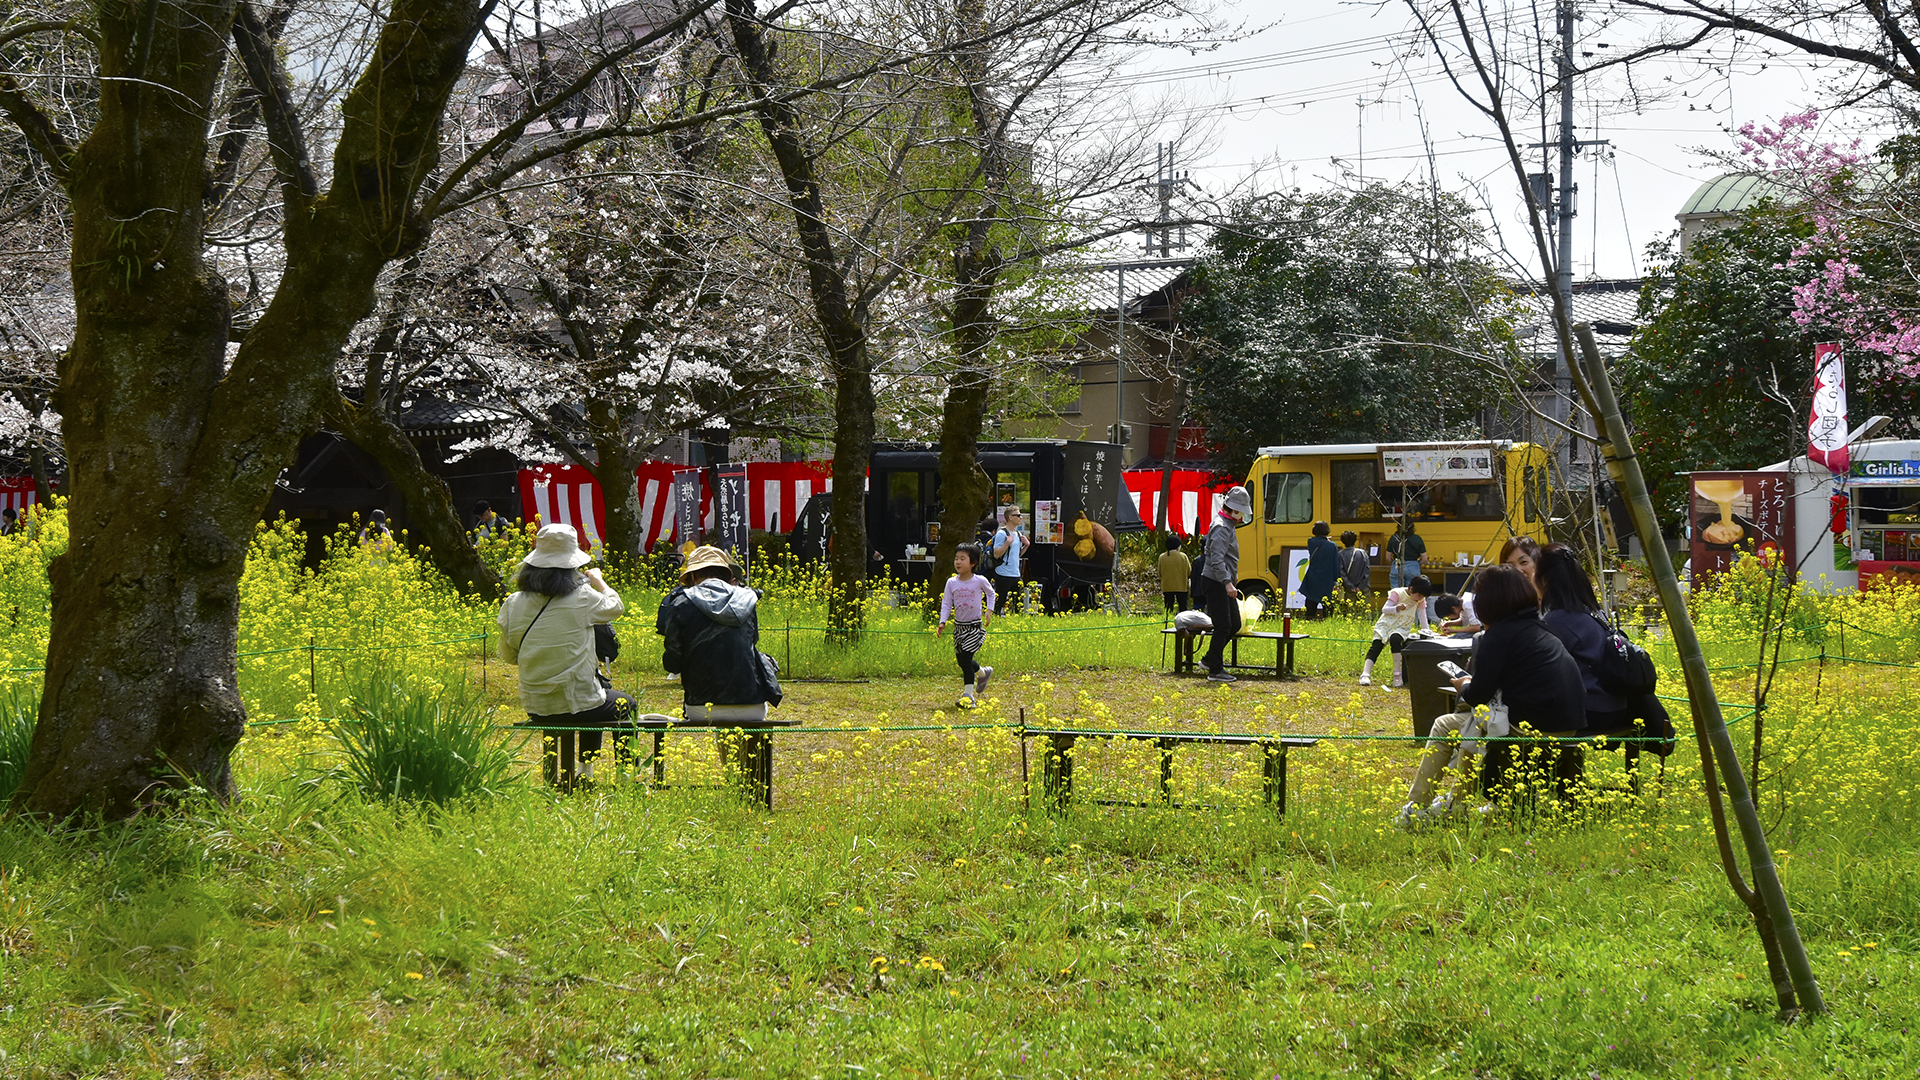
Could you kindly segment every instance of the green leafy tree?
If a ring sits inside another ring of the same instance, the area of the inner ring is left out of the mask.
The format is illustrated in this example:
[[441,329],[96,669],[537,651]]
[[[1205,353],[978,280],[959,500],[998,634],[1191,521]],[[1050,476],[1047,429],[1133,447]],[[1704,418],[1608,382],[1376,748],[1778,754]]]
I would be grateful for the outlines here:
[[1745,213],[1726,229],[1703,233],[1684,254],[1670,237],[1656,242],[1647,251],[1651,265],[1640,299],[1641,330],[1616,369],[1658,510],[1676,521],[1684,517],[1685,481],[1679,474],[1692,470],[1753,468],[1790,456],[1804,439],[1806,404],[1800,397],[1812,374],[1810,337],[1793,319],[1793,290],[1806,275],[1788,266],[1789,257],[1811,231],[1809,223],[1767,203]]
[[1499,383],[1481,369],[1490,358],[1512,358],[1512,324],[1498,315],[1511,292],[1493,271],[1473,210],[1456,197],[1419,186],[1373,186],[1360,191],[1270,196],[1242,203],[1210,240],[1195,274],[1199,294],[1183,308],[1183,319],[1205,344],[1195,362],[1193,407],[1225,451],[1223,465],[1238,470],[1262,444],[1434,439],[1477,434],[1481,408],[1497,400]]

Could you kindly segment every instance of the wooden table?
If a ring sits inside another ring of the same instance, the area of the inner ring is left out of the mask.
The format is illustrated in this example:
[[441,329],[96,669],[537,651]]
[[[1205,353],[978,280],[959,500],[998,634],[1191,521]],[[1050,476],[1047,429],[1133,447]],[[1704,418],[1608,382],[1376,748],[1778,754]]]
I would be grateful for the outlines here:
[[[1310,639],[1312,634],[1260,631],[1247,631],[1232,637],[1227,648],[1226,668],[1273,674],[1276,678],[1296,678],[1294,642]],[[1176,674],[1192,674],[1198,671],[1198,640],[1201,635],[1210,635],[1210,629],[1190,632],[1168,627],[1161,631],[1163,635],[1172,635],[1174,639],[1174,670]],[[1274,641],[1276,651],[1272,666],[1240,664],[1237,654],[1238,645],[1242,638]]]
[[[1263,800],[1275,808],[1276,816],[1284,815],[1286,803],[1286,763],[1289,748],[1310,748],[1317,744],[1317,738],[1273,735],[1122,731],[1115,730],[1022,728],[1023,761],[1026,738],[1047,738],[1049,746],[1043,764],[1043,788],[1050,811],[1063,810],[1071,801],[1073,777],[1073,751],[1076,741],[1085,738],[1124,739],[1155,742],[1159,747],[1161,761],[1158,804],[1172,806],[1171,789],[1173,749],[1181,745],[1260,746],[1263,750]],[[1096,800],[1098,804],[1143,806],[1149,803]]]

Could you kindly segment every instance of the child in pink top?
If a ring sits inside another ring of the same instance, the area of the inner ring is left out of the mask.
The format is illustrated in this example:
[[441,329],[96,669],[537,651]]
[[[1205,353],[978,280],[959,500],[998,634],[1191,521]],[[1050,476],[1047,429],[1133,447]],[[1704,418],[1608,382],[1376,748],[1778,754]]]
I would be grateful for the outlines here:
[[993,671],[993,667],[977,665],[974,658],[984,643],[986,627],[990,624],[996,592],[986,577],[975,573],[984,556],[979,544],[963,543],[957,547],[954,558],[954,575],[947,580],[943,593],[936,636],[942,635],[949,617],[953,617],[955,628],[954,642],[956,656],[963,678],[963,692],[957,704],[969,708],[976,702],[976,693],[983,694]]

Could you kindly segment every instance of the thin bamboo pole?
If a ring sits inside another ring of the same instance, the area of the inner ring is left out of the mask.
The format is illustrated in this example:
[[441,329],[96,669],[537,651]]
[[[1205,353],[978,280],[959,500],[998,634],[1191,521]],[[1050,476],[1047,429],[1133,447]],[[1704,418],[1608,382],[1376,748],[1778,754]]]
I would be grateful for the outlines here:
[[1709,670],[1668,552],[1658,528],[1648,488],[1590,326],[1584,322],[1574,325],[1593,398],[1606,430],[1602,450],[1613,478],[1627,493],[1630,510],[1665,610],[1669,631],[1681,661],[1694,718],[1711,747],[1748,858],[1751,877],[1773,929],[1800,1008],[1809,1013],[1825,1012],[1822,995],[1795,923],[1737,752],[1711,681]]

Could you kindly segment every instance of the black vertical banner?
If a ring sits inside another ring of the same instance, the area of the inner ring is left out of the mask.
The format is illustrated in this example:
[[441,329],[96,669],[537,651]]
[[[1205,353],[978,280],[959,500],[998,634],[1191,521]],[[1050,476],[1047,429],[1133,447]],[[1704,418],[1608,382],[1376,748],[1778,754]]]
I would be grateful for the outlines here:
[[700,510],[702,478],[700,469],[675,470],[673,477],[673,485],[677,519],[675,537],[675,547],[683,548],[690,542],[697,543],[701,538],[703,530]]
[[714,512],[715,516],[715,538],[718,545],[731,553],[741,566],[743,577],[747,574],[749,554],[749,530],[747,488],[747,468],[744,463],[719,466],[715,471]]

